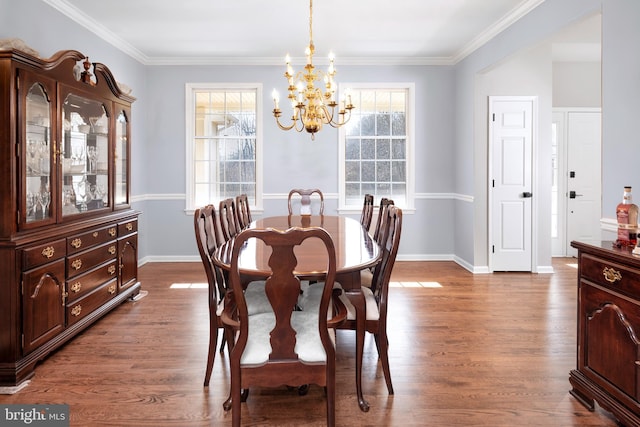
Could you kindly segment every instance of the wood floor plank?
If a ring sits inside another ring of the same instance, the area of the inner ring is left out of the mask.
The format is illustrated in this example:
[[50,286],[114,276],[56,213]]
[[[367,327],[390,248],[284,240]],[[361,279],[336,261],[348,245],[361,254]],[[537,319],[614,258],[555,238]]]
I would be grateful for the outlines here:
[[[393,272],[389,316],[390,363],[395,395],[388,395],[372,337],[366,336],[363,369],[363,388],[372,410],[363,414],[358,408],[354,380],[354,337],[351,331],[338,331],[336,420],[339,426],[555,426],[616,427],[615,418],[599,408],[591,413],[569,395],[568,371],[576,366],[576,271],[572,259],[554,259],[554,274],[501,273],[473,275],[452,262],[398,262]],[[144,290],[149,291],[148,297],[122,305],[41,363],[29,385],[14,395],[0,395],[0,403],[69,403],[72,426],[231,426],[231,415],[221,409],[229,388],[228,355],[217,355],[209,389],[202,386],[206,361],[208,333],[207,290],[201,287],[170,288],[172,283],[195,284],[206,282],[203,269],[196,263],[149,263],[138,269]],[[298,396],[296,391],[283,388],[252,390],[242,412],[243,426],[325,426],[325,403],[322,389],[313,385],[307,396]]]

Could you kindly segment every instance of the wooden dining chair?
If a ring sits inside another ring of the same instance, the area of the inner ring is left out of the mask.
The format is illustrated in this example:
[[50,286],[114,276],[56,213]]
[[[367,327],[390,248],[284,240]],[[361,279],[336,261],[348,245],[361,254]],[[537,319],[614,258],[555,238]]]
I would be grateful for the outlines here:
[[[208,283],[208,297],[210,328],[209,329],[209,347],[204,384],[205,388],[209,383],[214,363],[219,330],[225,328],[220,318],[224,305],[224,301],[226,289],[222,272],[212,263],[212,256],[214,252],[218,247],[219,242],[217,228],[218,228],[216,211],[214,206],[210,204],[196,209],[194,213],[194,225],[196,241],[201,260],[205,271]],[[222,344],[219,351],[223,350],[224,346]],[[222,343],[227,342],[223,336]]]
[[373,239],[379,244],[380,231],[383,226],[382,222],[386,217],[386,211],[389,205],[394,205],[394,200],[386,198],[381,198],[377,217],[376,221],[376,225],[374,229]]
[[324,196],[320,189],[293,189],[289,192],[288,199],[288,209],[289,215],[294,215],[293,205],[297,203],[294,200],[296,195],[300,196],[299,204],[300,208],[299,214],[304,215],[312,215],[312,197],[314,194],[318,196],[320,201],[318,213],[320,215],[324,215]]
[[369,231],[371,225],[373,213],[374,207],[373,209],[374,203],[374,196],[370,194],[365,194],[364,199],[362,211],[360,219],[360,222],[365,229]]
[[[336,255],[333,242],[328,232],[320,227],[305,228],[291,228],[285,231],[273,229],[248,229],[241,232],[234,241],[229,278],[233,304],[226,305],[222,317],[224,323],[234,330],[235,341],[230,356],[232,426],[240,427],[243,391],[255,386],[275,387],[283,385],[295,387],[313,383],[326,388],[327,426],[335,426],[335,327],[345,320],[346,312],[337,294],[333,289],[336,272]],[[265,291],[272,308],[271,312],[249,315],[243,291],[241,275],[238,264],[238,255],[245,242],[253,238],[261,240],[272,250],[269,265],[271,270],[265,284]],[[326,253],[326,273],[316,310],[298,311],[296,305],[300,292],[300,281],[293,272],[298,262],[293,249],[307,239],[320,239]]]
[[[402,210],[394,205],[389,205],[380,231],[381,251],[381,261],[375,266],[371,287],[362,286],[362,291],[365,297],[366,305],[366,312],[365,329],[374,336],[386,383],[389,394],[394,394],[391,378],[388,355],[387,318],[387,310],[390,278],[395,261],[400,241],[402,225]],[[320,296],[323,290],[315,284],[311,284],[303,293],[298,303],[304,312],[310,308],[314,309],[319,303]],[[356,309],[343,292],[339,296],[347,309],[347,319],[338,329],[356,330]]]
[[234,198],[226,198],[228,199],[221,200],[219,204],[219,223],[222,236],[225,241],[230,239],[238,234],[239,230],[237,217],[236,206]]
[[252,221],[252,218],[247,194],[243,194],[236,196],[235,203],[236,203],[237,223],[240,230],[246,229]]
[[[381,245],[381,236],[380,230],[384,228],[384,221],[387,216],[387,210],[389,206],[394,205],[394,200],[386,198],[382,198],[380,202],[379,207],[376,224],[374,231],[373,238],[375,242]],[[374,268],[367,269],[361,270],[361,283],[363,286],[370,287],[373,279]]]

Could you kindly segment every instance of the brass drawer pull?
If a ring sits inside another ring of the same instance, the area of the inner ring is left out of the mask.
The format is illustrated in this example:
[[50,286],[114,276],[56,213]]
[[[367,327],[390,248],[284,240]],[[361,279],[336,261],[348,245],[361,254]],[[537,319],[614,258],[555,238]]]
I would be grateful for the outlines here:
[[50,246],[49,246],[45,248],[44,248],[41,253],[43,257],[50,259],[54,255],[55,251],[54,247]]
[[79,270],[82,266],[82,260],[80,259],[76,259],[76,260],[72,262],[71,266],[76,270]]
[[82,245],[82,240],[80,238],[76,238],[71,242],[71,246],[72,246],[77,249],[81,247]]
[[117,285],[113,284],[108,287],[108,293],[110,294],[114,294],[116,291],[116,286]]
[[116,229],[114,228],[110,228],[108,231],[109,235],[113,237],[116,235]]
[[115,246],[110,246],[108,249],[109,254],[114,255],[116,253],[116,249]]
[[615,270],[615,269],[607,267],[606,266],[603,270],[603,275],[606,281],[613,283],[622,279],[622,276],[620,272]]
[[97,238],[99,234],[96,230],[95,232],[93,232],[92,236],[95,238]]
[[80,304],[78,304],[71,310],[71,314],[76,317],[79,316],[82,310],[82,308]]
[[76,282],[71,286],[71,290],[75,293],[79,292],[80,291],[82,286],[81,283],[82,282]]
[[128,231],[132,231],[133,227],[132,223],[128,223],[126,224],[126,228]]
[[108,272],[111,276],[112,275],[116,272],[116,268],[115,265],[110,265],[108,268]]

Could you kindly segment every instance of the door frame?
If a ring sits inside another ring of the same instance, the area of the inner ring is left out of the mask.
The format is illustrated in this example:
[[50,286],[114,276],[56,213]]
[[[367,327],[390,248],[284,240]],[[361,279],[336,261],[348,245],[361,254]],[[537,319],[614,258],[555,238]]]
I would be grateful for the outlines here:
[[538,162],[538,139],[539,115],[538,96],[532,95],[521,95],[499,96],[490,95],[488,98],[488,114],[487,118],[488,130],[487,136],[488,140],[488,173],[487,177],[488,211],[488,237],[487,241],[488,269],[490,273],[494,273],[493,249],[492,251],[493,239],[493,229],[492,225],[494,212],[493,211],[493,195],[491,178],[493,175],[493,152],[494,148],[492,114],[494,101],[532,102],[532,107],[531,128],[532,126],[531,145],[531,191],[533,195],[531,202],[531,237],[530,242],[531,260],[531,273],[537,273],[537,246],[538,200],[539,195],[537,178]]

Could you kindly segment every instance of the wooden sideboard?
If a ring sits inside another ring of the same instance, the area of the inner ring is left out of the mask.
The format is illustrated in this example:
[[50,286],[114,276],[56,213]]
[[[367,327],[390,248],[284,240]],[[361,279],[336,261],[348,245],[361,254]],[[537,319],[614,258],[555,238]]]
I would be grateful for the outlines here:
[[612,247],[612,242],[603,242],[599,247],[574,241],[570,244],[578,250],[578,304],[577,339],[577,367],[570,372],[571,394],[589,409],[594,410],[596,402],[603,408],[611,412],[624,426],[640,426],[640,256],[633,255],[630,249]]
[[16,386],[32,376],[37,363],[122,302],[138,294],[141,286],[137,279],[138,212],[132,209],[130,203],[130,134],[131,104],[135,99],[122,91],[108,68],[101,63],[91,63],[85,55],[76,51],[61,51],[46,60],[30,53],[11,49],[0,51],[0,386]]

